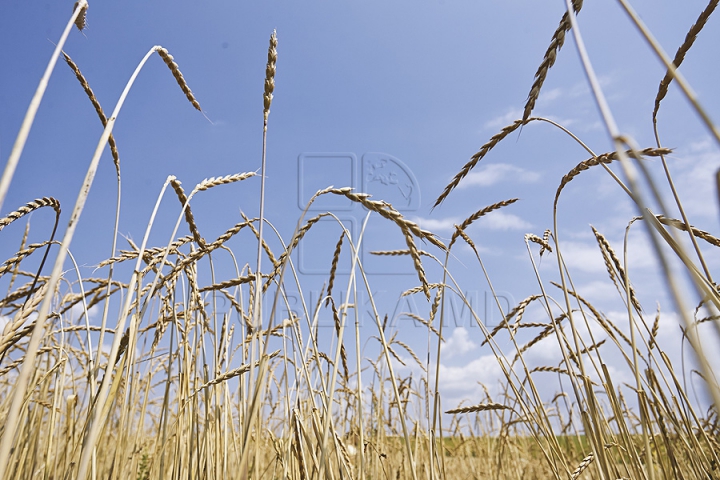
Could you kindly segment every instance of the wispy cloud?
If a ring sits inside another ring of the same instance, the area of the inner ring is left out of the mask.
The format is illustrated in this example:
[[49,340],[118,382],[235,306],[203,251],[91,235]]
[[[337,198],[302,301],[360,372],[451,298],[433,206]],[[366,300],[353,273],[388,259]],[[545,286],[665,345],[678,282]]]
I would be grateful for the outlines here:
[[717,218],[717,203],[709,200],[716,198],[715,173],[720,167],[720,155],[715,144],[709,139],[691,144],[688,153],[684,155],[680,154],[669,160],[671,167],[674,171],[675,182],[684,208],[691,217],[709,220]]
[[528,170],[511,165],[505,164],[487,164],[468,174],[458,186],[458,190],[474,186],[483,186],[485,187],[495,185],[504,181],[511,181],[514,183],[533,183],[538,181],[541,177],[540,173]]
[[463,220],[458,217],[446,217],[441,219],[427,218],[416,217],[412,219],[422,228],[429,230],[433,232],[442,231],[448,231],[454,229],[454,225],[460,224]]
[[483,228],[487,228],[491,230],[527,230],[532,228],[532,224],[524,220],[518,216],[500,211],[495,211],[478,221],[478,225]]
[[[508,230],[526,230],[531,228],[532,224],[524,220],[518,216],[500,211],[494,211],[478,220],[474,225],[491,230],[507,231]],[[458,217],[447,217],[439,219],[416,217],[412,219],[422,228],[435,232],[454,230],[454,225],[459,225],[465,219]]]
[[504,114],[499,115],[484,123],[483,126],[486,129],[496,129],[501,128],[508,125],[516,120],[521,119],[523,114],[523,110],[519,108],[508,108]]

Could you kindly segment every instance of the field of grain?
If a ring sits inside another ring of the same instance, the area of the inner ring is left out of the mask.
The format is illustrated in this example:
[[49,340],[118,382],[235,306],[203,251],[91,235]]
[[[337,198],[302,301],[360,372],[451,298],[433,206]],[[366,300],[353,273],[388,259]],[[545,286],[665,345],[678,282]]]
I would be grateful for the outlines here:
[[[501,321],[491,329],[481,320],[448,266],[460,246],[473,255],[472,270],[495,294],[491,272],[468,228],[515,204],[517,197],[479,206],[445,238],[425,229],[387,202],[345,186],[318,190],[302,213],[291,236],[283,238],[265,213],[267,156],[272,140],[277,71],[282,69],[282,31],[270,31],[256,143],[263,145],[260,159],[244,172],[207,178],[196,185],[184,184],[169,172],[142,239],[123,238],[118,228],[121,198],[119,193],[110,255],[86,277],[70,252],[103,152],[110,150],[120,192],[122,159],[113,132],[129,94],[147,62],[161,61],[191,108],[203,114],[202,99],[171,50],[155,45],[147,51],[114,106],[101,104],[79,65],[63,50],[67,37],[82,32],[93,12],[86,0],[77,1],[40,84],[28,107],[0,179],[0,320],[0,478],[25,479],[285,478],[488,479],[544,478],[655,479],[720,478],[720,388],[716,376],[720,294],[711,272],[720,239],[688,218],[666,159],[673,153],[658,133],[659,113],[671,84],[675,84],[719,147],[720,133],[678,69],[719,2],[710,0],[672,58],[662,51],[630,5],[620,0],[628,17],[668,71],[659,81],[651,117],[657,143],[643,146],[619,130],[586,50],[576,16],[583,8],[583,0],[569,0],[530,86],[521,117],[500,128],[466,161],[432,203],[439,208],[495,147],[538,123],[558,131],[586,150],[586,157],[553,184],[552,228],[523,236],[537,291],[507,308],[496,302]],[[607,270],[599,280],[615,288],[625,308],[624,318],[611,318],[576,289],[558,226],[558,205],[568,184],[589,170],[603,171],[636,206],[637,216],[624,219],[629,227],[645,233],[672,305],[664,307],[680,319],[681,343],[691,361],[681,365],[672,361],[658,333],[666,311],[641,302],[628,267],[628,245],[610,242],[600,229],[591,229]],[[6,199],[30,133],[53,70],[69,67],[104,128],[74,205],[61,205],[54,197],[28,198],[26,205],[7,205]],[[375,302],[359,251],[365,230],[356,236],[333,211],[317,213],[311,203],[333,196],[361,206],[402,236],[406,248],[372,252],[379,257],[400,257],[413,266],[415,287],[402,293],[426,301],[427,311],[413,320],[424,329],[429,351],[421,353]],[[503,380],[500,390],[485,387],[485,396],[455,406],[443,402],[440,365],[450,295],[464,302],[482,335],[477,344],[493,355]],[[533,115],[547,77],[559,54],[579,56],[611,148],[596,153],[561,122]],[[203,217],[192,212],[195,197],[246,182],[259,183],[258,215],[227,226],[225,232],[211,239],[203,235]],[[339,226],[321,296],[291,308],[288,292],[304,291],[293,255],[323,220]],[[151,243],[161,202],[175,201],[174,230],[165,243]],[[55,220],[44,242],[29,242],[30,213],[52,210]],[[531,365],[525,360],[539,342],[552,341],[561,354],[553,364]],[[361,344],[360,303],[371,309],[373,356]],[[635,381],[618,385],[609,359]],[[341,256],[350,259],[350,273],[339,275]],[[543,313],[544,321],[526,320],[531,307]],[[541,261],[555,266],[552,277],[538,267]],[[331,318],[332,329],[319,329],[321,318]],[[404,373],[409,362],[422,378]],[[237,247],[240,237],[253,248]]]

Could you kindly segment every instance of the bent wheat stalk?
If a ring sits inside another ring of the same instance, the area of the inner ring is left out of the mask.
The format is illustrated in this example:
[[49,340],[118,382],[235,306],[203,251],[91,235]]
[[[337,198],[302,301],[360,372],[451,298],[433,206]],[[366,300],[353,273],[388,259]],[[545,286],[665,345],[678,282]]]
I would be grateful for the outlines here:
[[[0,211],[2,206],[26,142],[36,114],[59,56],[66,41],[70,31],[81,13],[87,12],[87,0],[80,0],[77,4],[53,53],[29,106],[17,137],[12,149],[0,182]],[[0,478],[3,478],[6,466],[5,460],[2,449],[0,447]]]

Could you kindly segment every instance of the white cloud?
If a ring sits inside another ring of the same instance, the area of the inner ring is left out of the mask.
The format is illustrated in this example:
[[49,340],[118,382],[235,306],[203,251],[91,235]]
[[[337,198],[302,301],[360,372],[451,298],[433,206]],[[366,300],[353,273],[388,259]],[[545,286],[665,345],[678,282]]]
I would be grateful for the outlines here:
[[458,186],[458,189],[462,189],[475,186],[481,186],[485,187],[494,185],[504,181],[510,181],[514,183],[530,183],[537,182],[540,178],[540,174],[536,172],[530,171],[514,166],[506,164],[488,164],[468,174]]
[[600,251],[596,243],[590,243],[571,241],[561,241],[560,246],[562,253],[563,260],[571,270],[574,269],[589,273],[602,273],[607,271]]
[[487,228],[491,230],[528,230],[532,228],[532,224],[513,214],[506,213],[501,211],[496,211],[476,221],[479,226]]
[[462,355],[473,349],[477,348],[477,344],[469,339],[469,332],[463,327],[459,327],[454,329],[451,337],[447,339],[445,343],[442,346],[441,358],[451,358],[458,355]]
[[[532,228],[532,224],[513,214],[509,214],[501,211],[495,211],[477,220],[473,225],[482,228],[493,230],[527,230]],[[418,224],[421,228],[429,230],[433,232],[446,231],[454,231],[454,225],[460,225],[464,219],[457,217],[448,217],[440,219],[414,217],[412,220]]]
[[458,217],[447,217],[440,219],[416,217],[412,220],[417,223],[421,228],[429,230],[433,232],[454,230],[454,225],[459,225],[463,221]]
[[486,355],[468,363],[458,366],[449,366],[445,364],[441,364],[440,369],[440,387],[441,391],[446,392],[454,397],[462,397],[466,396],[471,397],[482,391],[481,383],[489,386],[497,383],[498,379],[503,378],[503,373],[496,359],[493,355]]

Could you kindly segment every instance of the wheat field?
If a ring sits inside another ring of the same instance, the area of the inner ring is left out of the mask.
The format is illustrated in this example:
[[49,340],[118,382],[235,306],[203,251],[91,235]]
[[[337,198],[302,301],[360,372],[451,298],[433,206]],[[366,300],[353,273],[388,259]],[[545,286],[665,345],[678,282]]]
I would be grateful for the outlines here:
[[[264,77],[258,71],[259,106],[257,144],[262,146],[260,160],[245,170],[187,185],[168,171],[140,241],[119,232],[122,144],[113,134],[135,83],[150,62],[161,62],[191,110],[211,121],[180,60],[166,47],[153,45],[138,64],[114,107],[101,104],[79,65],[64,48],[69,35],[80,35],[92,18],[92,5],[78,0],[26,112],[0,179],[0,231],[0,286],[5,290],[0,301],[0,479],[292,478],[513,479],[519,478],[600,479],[720,478],[720,387],[716,377],[720,292],[711,274],[720,241],[709,224],[695,226],[674,186],[670,159],[674,150],[663,143],[659,128],[664,97],[674,87],[720,147],[720,133],[679,68],[719,3],[711,0],[698,14],[674,57],[667,56],[626,0],[618,2],[664,68],[649,116],[657,142],[642,146],[619,129],[583,43],[580,0],[569,1],[530,84],[521,117],[496,130],[465,162],[442,190],[433,193],[433,208],[441,209],[498,145],[517,140],[519,132],[540,124],[563,135],[587,153],[550,186],[553,224],[546,230],[521,235],[535,293],[508,306],[492,304],[501,320],[488,327],[449,268],[459,249],[471,254],[471,271],[499,298],[471,228],[519,201],[514,197],[475,207],[445,239],[384,200],[346,186],[331,186],[316,192],[298,216],[293,234],[284,237],[266,214],[265,200],[282,193],[264,189],[275,107],[283,84],[275,80],[284,63],[282,31],[269,32]],[[658,265],[671,307],[643,303],[642,285],[632,281],[627,234],[624,243],[612,242],[600,228],[590,227],[605,268],[601,279],[623,304],[622,316],[609,315],[577,289],[558,219],[564,192],[589,171],[606,176],[637,211],[622,222],[648,236],[648,253]],[[39,140],[29,136],[53,69],[74,77],[103,129],[74,205],[62,204],[54,197],[28,198],[24,206],[5,202],[26,143]],[[312,208],[327,197],[358,205],[401,237],[404,248],[373,251],[375,257],[400,259],[412,268],[414,286],[401,294],[421,301],[425,313],[412,315],[427,341],[427,351],[421,351],[376,300],[360,252],[365,233],[356,234],[337,212]],[[443,401],[441,364],[451,297],[471,312],[482,351],[490,354],[502,380],[499,388],[483,386],[484,395],[459,404]],[[578,55],[610,142],[607,151],[595,152],[563,122],[535,114],[547,78],[560,55]],[[70,247],[82,222],[103,153],[109,151],[117,181],[117,202],[109,255],[86,276]],[[203,215],[193,213],[194,200],[212,190],[235,208],[238,198],[221,192],[252,182],[260,188],[252,206],[260,213],[227,223],[219,236],[204,235]],[[338,229],[325,256],[330,260],[321,293],[309,301],[294,256],[328,220]],[[30,241],[31,213],[51,211],[54,222],[43,242]],[[678,320],[681,339],[671,346],[659,331],[669,309]],[[559,354],[553,362],[537,365],[529,360],[540,344],[550,342]],[[671,360],[678,343],[688,352],[688,365]],[[371,335],[374,351],[361,346],[361,327]],[[360,304],[368,305],[371,321],[361,325]],[[292,306],[289,292],[297,291],[303,301]],[[175,225],[168,237],[155,223]],[[174,204],[170,218],[160,203]],[[349,272],[341,274],[343,259],[349,260]]]

